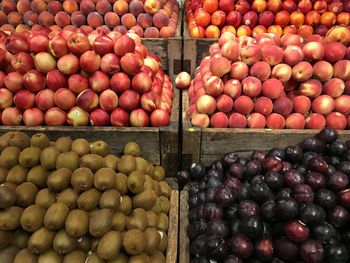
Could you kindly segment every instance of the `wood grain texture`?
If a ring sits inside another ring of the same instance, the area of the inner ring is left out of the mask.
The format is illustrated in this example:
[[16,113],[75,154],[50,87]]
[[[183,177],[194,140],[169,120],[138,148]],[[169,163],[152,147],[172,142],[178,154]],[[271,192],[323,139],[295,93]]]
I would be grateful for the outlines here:
[[178,214],[179,204],[179,191],[177,190],[172,190],[170,200],[169,222],[168,237],[168,246],[166,254],[166,262],[169,263],[175,263],[177,262],[178,252],[177,254],[178,248],[178,234],[179,218]]
[[187,233],[187,228],[189,224],[189,211],[188,200],[189,198],[188,191],[181,191],[180,194],[180,217],[179,238],[179,263],[189,263],[190,261],[190,253],[189,249],[190,243]]

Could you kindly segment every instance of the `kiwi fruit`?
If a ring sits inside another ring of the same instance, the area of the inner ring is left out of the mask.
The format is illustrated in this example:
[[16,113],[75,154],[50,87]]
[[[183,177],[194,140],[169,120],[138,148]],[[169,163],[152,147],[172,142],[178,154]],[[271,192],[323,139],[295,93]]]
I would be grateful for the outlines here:
[[112,224],[111,229],[117,231],[123,231],[125,229],[126,223],[126,215],[120,212],[115,212],[112,217]]
[[169,220],[168,216],[164,213],[160,213],[158,216],[158,229],[163,231],[166,232],[168,231],[169,224]]
[[55,235],[55,232],[51,231],[44,227],[42,227],[33,233],[28,242],[28,249],[33,253],[37,254],[41,254],[45,252],[51,248],[52,246]]
[[50,189],[46,188],[44,188],[39,191],[36,196],[35,203],[37,205],[39,205],[44,208],[47,209],[56,202],[56,196],[54,192],[50,191]]
[[9,146],[9,140],[14,136],[14,132],[8,132],[0,136],[0,152],[4,150],[5,148]]
[[112,218],[113,216],[111,210],[107,209],[103,209],[95,211],[91,214],[89,224],[89,233],[94,237],[100,238],[110,230],[112,226]]
[[69,253],[74,250],[76,249],[78,243],[76,238],[73,237],[67,234],[67,232],[63,229],[62,229],[58,232],[57,232],[53,241],[53,247],[54,251],[58,253],[59,255],[63,255]]
[[67,152],[71,150],[71,146],[73,142],[73,140],[69,137],[60,137],[60,138],[56,140],[55,147],[58,151],[62,153]]
[[19,249],[13,246],[9,246],[5,248],[0,250],[0,262],[3,263],[13,263],[15,258],[19,251]]
[[148,225],[147,219],[147,215],[144,209],[141,208],[137,208],[132,211],[132,212],[127,218],[126,223],[126,227],[128,230],[135,229],[140,229],[138,230],[144,231]]
[[38,261],[38,256],[34,254],[28,249],[27,248],[19,251],[16,256],[13,263],[37,263]]
[[158,217],[157,213],[151,210],[150,211],[146,211],[147,217],[148,227],[156,228],[158,224]]
[[145,243],[145,247],[144,251],[149,254],[153,254],[154,252],[158,250],[159,244],[160,246],[161,237],[157,229],[153,228],[148,228],[144,231]]
[[75,237],[80,237],[88,233],[89,227],[89,216],[87,212],[82,210],[76,209],[71,211],[70,212],[66,218],[65,227],[66,231],[70,236]]
[[165,176],[165,171],[163,167],[161,166],[154,166],[153,171],[153,173],[151,175],[154,180],[159,181],[159,182],[164,180]]
[[114,171],[116,172],[117,170],[117,165],[120,159],[116,156],[110,154],[110,155],[105,156],[104,159],[104,166],[110,168]]
[[166,233],[167,232],[161,231],[159,231],[161,238],[161,239],[158,249],[160,252],[165,253],[168,245],[168,237]]
[[96,172],[103,167],[104,167],[104,158],[96,154],[88,154],[86,155],[85,155],[80,158],[79,167],[85,167],[89,168],[94,174]]
[[11,243],[13,239],[13,235],[12,231],[8,231],[0,230],[0,250],[4,249],[6,247],[10,244],[11,244]]
[[101,194],[101,192],[94,188],[92,188],[88,190],[81,193],[78,198],[77,201],[77,206],[81,209],[85,210],[86,211],[90,211],[97,207],[99,203]]
[[28,172],[29,170],[25,167],[19,164],[14,166],[8,171],[6,182],[12,183],[18,185],[26,181]]
[[163,213],[168,214],[170,209],[170,203],[169,199],[164,196],[159,196],[158,198],[158,202],[160,202],[160,206],[162,214]]
[[151,256],[150,254],[150,259],[152,263],[164,263],[166,262],[166,258],[165,258],[164,254],[159,251],[155,251]]
[[49,147],[50,141],[46,134],[41,133],[37,133],[32,136],[30,140],[30,143],[32,147],[37,147],[41,149],[42,150],[48,147]]
[[40,158],[40,162],[43,169],[48,170],[52,170],[56,169],[56,163],[57,159],[61,152],[54,147],[48,147],[44,149],[43,148]]
[[145,175],[145,178],[144,189],[147,189],[154,190],[155,186],[154,185],[154,180],[149,175]]
[[120,204],[121,200],[121,196],[117,190],[111,189],[102,193],[101,198],[100,196],[99,206],[101,209],[104,208],[111,209],[109,210],[115,211],[117,210]]
[[113,260],[108,261],[107,263],[128,263],[128,259],[127,255],[123,254],[125,253],[121,253]]
[[49,250],[40,255],[38,259],[38,263],[62,263],[63,261],[63,257],[58,254],[53,250]]
[[143,253],[142,254],[136,255],[130,257],[128,263],[152,263],[149,256],[147,254]]
[[18,185],[17,185],[13,183],[6,182],[1,185],[2,186],[3,186],[13,190],[17,190],[16,189]]
[[121,199],[120,206],[119,204],[118,211],[124,213],[125,215],[129,215],[131,213],[132,209],[132,200],[129,196],[125,195],[123,195]]
[[66,168],[73,172],[74,171],[79,168],[79,161],[80,159],[78,154],[72,151],[67,152],[62,153],[57,157],[56,162],[56,169],[65,168]]
[[23,167],[30,168],[35,166],[39,164],[40,163],[41,149],[37,147],[30,147],[25,149],[23,149],[18,158],[19,164],[23,166]]
[[83,251],[77,250],[75,250],[66,255],[65,256],[63,260],[63,263],[85,263],[87,256]]
[[128,175],[134,171],[136,170],[136,161],[134,157],[135,156],[129,155],[126,155],[122,156],[118,163],[118,171],[123,174]]
[[88,253],[90,250],[90,246],[91,240],[92,238],[88,235],[87,235],[80,237],[77,241],[77,249],[82,251],[86,253]]
[[24,133],[22,132],[15,132],[12,134],[6,135],[8,136],[3,135],[4,138],[8,138],[8,145],[10,146],[14,146],[20,149],[20,150],[24,150],[26,148],[30,147],[30,137]]
[[115,259],[118,255],[122,244],[122,238],[120,233],[116,231],[109,231],[101,238],[98,244],[97,251],[97,255],[101,258],[105,260],[111,260]]
[[105,263],[105,260],[104,260],[98,257],[100,256],[96,255],[98,254],[92,253],[90,254],[89,254],[85,262],[86,263]]
[[2,151],[0,157],[0,166],[7,168],[10,168],[18,164],[19,154],[20,156],[21,151],[20,149],[14,146],[9,146]]
[[145,234],[141,231],[137,229],[133,229],[126,232],[123,238],[123,247],[126,252],[130,255],[134,255],[139,254],[143,252],[145,248],[145,242],[146,242],[145,238]]
[[97,249],[100,239],[96,238],[92,238],[90,244],[90,250],[94,252],[98,251],[97,250]]
[[61,229],[64,225],[67,217],[69,213],[69,208],[66,204],[62,203],[54,203],[46,212],[44,218],[44,224],[46,228],[53,231]]
[[9,169],[4,167],[0,166],[0,184],[1,184],[5,182],[6,182],[7,174],[8,176]]
[[61,168],[54,171],[48,176],[47,183],[48,188],[52,191],[57,193],[62,191],[67,188],[70,184],[72,172],[69,169],[65,168]]
[[135,171],[129,174],[127,181],[128,190],[134,194],[136,194],[141,193],[144,189],[144,185],[146,180],[145,175],[140,171]]
[[38,192],[38,188],[33,183],[29,182],[24,182],[16,188],[16,204],[22,207],[27,207],[30,205],[35,203],[36,196]]
[[136,165],[136,170],[142,171],[144,174],[148,174],[148,170],[149,164],[144,158],[139,157],[135,157]]
[[133,207],[136,208],[142,208],[146,210],[151,210],[156,203],[157,201],[157,196],[153,190],[148,190],[148,189],[140,193],[133,197]]
[[32,233],[25,231],[21,228],[18,228],[17,230],[13,232],[13,238],[11,244],[11,246],[13,246],[19,249],[23,249],[28,247],[28,243]]
[[156,204],[152,207],[152,211],[156,212],[158,214],[162,212],[161,199],[157,198]]
[[71,184],[75,190],[82,191],[88,190],[89,189],[93,186],[94,182],[94,175],[89,168],[83,167],[76,169],[73,173],[71,177]]
[[71,150],[76,153],[81,157],[82,156],[90,153],[90,145],[88,141],[84,139],[80,138],[75,140],[74,140],[71,146]]
[[49,174],[49,172],[39,165],[32,167],[29,171],[27,175],[27,181],[30,182],[34,183],[39,189],[46,187],[47,178]]
[[159,182],[155,180],[153,180],[153,187],[154,187],[153,189],[157,195],[158,196],[160,195],[161,191],[160,186],[160,182]]
[[137,143],[133,142],[128,142],[124,147],[124,155],[131,155],[135,157],[139,157],[141,155],[141,151],[140,147]]
[[127,183],[127,179],[128,177],[124,174],[120,173],[116,173],[116,182],[115,189],[122,195],[127,193],[128,191]]
[[91,153],[99,155],[103,157],[107,156],[110,152],[109,146],[106,142],[102,141],[95,141],[97,142],[92,143],[90,147]]
[[63,203],[67,205],[70,210],[75,209],[77,204],[77,200],[79,196],[79,192],[75,190],[72,188],[67,188],[61,192],[57,195],[57,202]]
[[35,205],[31,205],[24,209],[24,210],[21,216],[20,221],[21,225],[24,230],[29,232],[33,232],[37,230],[43,226],[43,222],[45,213],[46,212],[44,208],[39,205],[33,204]]
[[162,181],[160,182],[159,183],[160,191],[160,195],[164,196],[168,198],[170,198],[171,194],[171,188],[167,182],[163,181]]
[[6,208],[11,206],[15,204],[16,202],[16,192],[15,190],[2,185],[0,185],[0,209],[2,208]]
[[104,190],[102,191],[112,189],[115,187],[116,173],[110,168],[105,167],[100,169],[95,173],[94,180],[94,185],[97,189],[102,190]]

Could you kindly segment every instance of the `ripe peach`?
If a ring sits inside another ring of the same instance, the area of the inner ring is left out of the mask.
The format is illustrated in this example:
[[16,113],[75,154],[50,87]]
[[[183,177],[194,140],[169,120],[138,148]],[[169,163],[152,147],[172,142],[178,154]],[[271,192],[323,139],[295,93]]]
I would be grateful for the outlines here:
[[308,61],[318,61],[323,59],[324,55],[324,48],[322,43],[318,42],[309,42],[304,45],[303,50],[304,54],[304,58]]
[[345,84],[343,80],[338,78],[333,78],[324,83],[324,88],[323,86],[324,94],[325,94],[329,95],[334,98],[338,97],[343,94],[345,88]]
[[160,99],[159,95],[152,91],[150,91],[143,94],[142,93],[141,100],[141,107],[145,110],[149,112],[151,112],[155,110],[159,104],[160,103]]
[[197,113],[192,115],[191,122],[192,126],[196,127],[205,128],[209,127],[210,120],[207,114],[203,114]]
[[[5,25],[8,21],[7,22],[7,17],[6,13],[1,10],[0,11],[0,24],[1,26]],[[31,11],[27,11],[32,13],[34,12]],[[29,14],[28,15],[29,17]]]
[[231,112],[233,107],[233,101],[231,97],[225,94],[223,94],[218,97],[217,97],[216,101],[216,105],[217,111],[223,112],[226,113]]
[[[108,0],[99,0],[96,4],[96,11],[102,15],[104,15],[108,12],[111,12],[112,10],[112,6],[109,2]],[[130,2],[130,10],[132,6]]]
[[250,9],[250,4],[245,0],[238,0],[235,5],[235,9],[234,7],[231,11],[235,10],[234,9],[239,12],[243,15],[249,11]]
[[43,0],[33,0],[31,3],[31,8],[34,12],[38,14],[46,10],[47,9],[47,5],[45,1]]
[[307,62],[303,61],[295,65],[292,70],[292,76],[294,80],[301,82],[305,81],[311,78],[313,74],[313,68],[311,64]]
[[126,53],[120,60],[121,67],[125,73],[126,73],[131,76],[134,75],[139,72],[141,68],[143,65],[143,58],[142,60],[139,56],[132,53]]
[[145,127],[149,126],[150,119],[147,113],[147,112],[142,109],[134,109],[130,114],[130,122],[131,126],[136,127]]
[[236,113],[232,113],[229,118],[228,125],[231,128],[245,128],[247,125],[247,121],[246,117],[242,114],[238,113],[234,112]]
[[326,126],[331,127],[338,130],[343,130],[347,127],[348,123],[348,121],[346,117],[342,113],[338,112],[330,112],[326,117]]
[[266,120],[266,124],[267,128],[272,129],[283,129],[285,126],[285,118],[281,115],[276,113],[272,113],[272,114],[268,116]]
[[258,20],[258,16],[256,12],[252,11],[248,11],[248,12],[244,14],[242,20],[242,24],[248,26],[252,29],[257,25]]
[[123,0],[117,0],[113,5],[113,11],[120,16],[121,16],[128,12],[128,10],[129,6],[127,1]]
[[64,74],[69,75],[73,74],[78,72],[79,68],[79,60],[75,55],[71,54],[67,54],[59,58],[59,59],[57,62],[57,66],[58,70]]
[[80,60],[80,68],[89,73],[95,72],[95,71],[99,70],[100,66],[101,58],[99,54],[98,54],[94,51],[87,51],[81,55]]
[[243,94],[252,98],[258,97],[261,92],[262,87],[261,82],[258,78],[250,76],[242,80],[242,86]]
[[[18,2],[17,0],[17,4],[16,7],[18,12],[23,15],[25,12],[30,11],[31,11],[31,4],[29,0],[19,0]],[[11,4],[11,8],[9,9],[13,9],[13,4]],[[2,10],[4,7],[5,6],[2,6]],[[4,3],[7,1],[3,1]],[[5,5],[6,7],[6,4]]]
[[197,99],[196,105],[197,111],[200,113],[211,114],[215,111],[216,107],[216,102],[214,98],[212,96],[208,95],[204,95]]
[[304,116],[299,113],[293,113],[287,117],[285,121],[285,128],[290,129],[304,129],[305,125],[305,121]]
[[293,105],[292,101],[288,98],[277,98],[279,99],[275,100],[273,107],[273,111],[285,117],[289,115],[292,111],[293,109]]
[[5,84],[4,81],[6,77],[6,74],[4,72],[0,71],[0,88],[5,88]]
[[335,1],[330,1],[328,5],[328,11],[333,12],[336,14],[338,14],[343,11],[343,1],[337,0],[333,0]]
[[324,82],[332,78],[333,74],[333,68],[331,64],[325,61],[319,61],[313,65],[313,77],[321,81],[322,82]]
[[305,18],[304,14],[299,11],[295,11],[290,14],[290,24],[296,26],[297,28],[301,27],[304,23]]
[[313,6],[312,2],[309,0],[300,0],[298,4],[298,8],[303,14],[307,14],[308,13],[312,10]]
[[290,26],[285,26],[287,27],[283,28],[283,30],[282,34],[285,35],[292,34],[296,34],[298,33],[298,29],[293,25],[288,25]]
[[338,26],[340,27],[334,27],[329,30],[325,38],[325,41],[328,43],[335,42],[339,42],[345,45],[346,47],[350,42],[350,30],[346,27],[342,27]]
[[211,14],[217,10],[218,9],[219,1],[217,0],[204,0],[202,4],[203,8],[205,11],[210,13]]
[[153,25],[160,30],[163,27],[168,26],[169,22],[169,20],[168,16],[167,16],[163,13],[156,13],[153,17]]
[[239,113],[246,114],[247,114],[251,113],[254,107],[254,103],[252,99],[250,97],[243,95],[239,97],[234,101],[234,110]]
[[302,26],[298,28],[298,33],[301,37],[306,38],[311,37],[313,34],[313,27],[309,25],[302,25]]
[[312,109],[314,112],[326,115],[331,112],[335,109],[335,102],[333,98],[331,96],[327,95],[320,95],[313,100],[312,105]]
[[48,109],[45,114],[44,117],[45,124],[48,126],[63,126],[66,122],[67,116],[66,112],[62,110],[57,107],[53,107],[53,108]]
[[272,100],[266,97],[262,96],[263,97],[258,97],[255,101],[254,107],[254,111],[259,113],[265,116],[266,116],[270,115],[273,109],[273,105]]
[[68,124],[76,127],[77,126],[84,126],[88,125],[89,121],[89,114],[80,108],[78,107],[72,107],[74,108],[70,109],[67,115],[67,122]]
[[124,56],[126,53],[130,53],[134,52],[135,48],[135,42],[133,39],[126,35],[123,35],[116,39],[114,46],[114,53],[120,57]]
[[290,20],[289,13],[286,11],[280,11],[276,13],[274,21],[274,24],[279,25],[282,27],[284,27],[288,25]]
[[237,27],[236,35],[239,37],[246,36],[250,36],[252,35],[252,31],[250,27],[246,25],[241,25],[238,29]]
[[301,48],[303,44],[304,40],[303,38],[296,34],[288,34],[281,37],[281,47],[285,49],[289,46],[296,46]]
[[270,26],[274,23],[274,18],[275,20],[274,14],[270,11],[266,11],[262,12],[259,16],[258,23],[261,25],[265,26],[266,28]]
[[350,14],[347,12],[342,12],[337,15],[337,24],[343,26],[349,26],[350,22]]
[[236,11],[232,11],[230,12],[229,12],[227,16],[226,21],[227,24],[232,26],[236,28],[238,28],[241,24],[242,18],[242,14],[240,12]]
[[41,52],[37,54],[36,54],[34,58],[34,64],[36,69],[43,73],[47,73],[55,69],[56,67],[56,61],[49,53],[45,52]]
[[270,65],[267,62],[263,61],[259,61],[251,66],[250,71],[250,75],[257,78],[262,81],[264,81],[268,79],[270,77],[271,71]]
[[228,124],[228,118],[226,114],[222,112],[218,112],[214,114],[213,114],[210,119],[210,127],[217,128],[227,128]]
[[251,113],[247,118],[247,126],[250,128],[265,128],[266,124],[266,117],[259,113]]
[[68,110],[75,106],[76,98],[75,94],[70,90],[65,88],[61,88],[57,90],[54,95],[54,101],[57,107],[58,107],[63,110]]
[[91,112],[89,117],[89,121],[92,126],[108,126],[110,123],[110,118],[109,114],[105,111],[101,109],[95,109],[95,110]]
[[129,78],[126,74],[122,72],[117,72],[119,73],[114,74],[112,78],[111,79],[111,84],[110,82],[111,89],[119,94],[120,94],[126,90],[127,90],[130,88],[131,84],[131,82]]
[[272,78],[263,82],[262,89],[262,94],[267,97],[271,99],[276,99],[280,97],[282,93],[284,88],[281,82],[278,80],[274,78]]
[[168,126],[170,122],[170,117],[167,111],[161,109],[157,109],[151,113],[150,120],[152,126],[155,127]]
[[88,78],[80,74],[72,74],[68,79],[68,86],[70,90],[76,94],[78,94],[82,92],[84,90],[88,89],[89,85],[89,83]]
[[45,88],[45,76],[37,70],[34,69],[27,72],[27,73],[23,75],[23,84],[25,88],[34,93],[35,93]]
[[86,18],[81,11],[75,11],[71,16],[71,21],[72,25],[76,27],[80,27],[86,24]]
[[205,34],[206,38],[218,38],[220,35],[220,30],[217,26],[213,25],[209,25],[205,30]]
[[57,1],[49,1],[47,4],[47,10],[50,14],[55,15],[59,12],[62,11],[63,11],[63,7],[61,2]]
[[322,115],[318,113],[311,113],[305,120],[305,124],[306,128],[311,129],[322,129],[325,127],[326,123],[325,117]]
[[96,92],[91,89],[86,89],[79,94],[76,99],[76,105],[85,111],[89,112],[97,108],[99,104],[99,97],[96,93]]
[[242,92],[242,87],[240,81],[239,81],[236,79],[230,79],[232,80],[228,80],[224,85],[224,94],[228,95],[232,98],[234,99],[240,96]]
[[265,0],[254,0],[251,6],[251,8],[254,12],[259,13],[261,13],[265,11],[267,7],[267,4]]
[[324,52],[324,59],[329,62],[331,63],[335,63],[335,62],[340,60],[344,58],[346,52],[346,48],[342,43],[336,42],[332,42],[334,43],[329,43],[325,45]]
[[[241,47],[241,52],[240,54],[242,62],[248,65],[251,65],[259,61],[261,57],[262,53],[260,48],[258,45],[254,44],[243,47]],[[232,69],[231,71],[231,76],[232,74]]]
[[320,20],[321,24],[327,26],[329,28],[331,28],[334,24],[335,26],[336,21],[336,17],[335,13],[331,12],[327,12],[329,11],[326,12],[321,15],[321,16]]
[[283,50],[279,47],[277,46],[267,45],[262,47],[261,52],[262,56],[262,60],[267,62],[269,65],[273,66],[279,64],[283,61],[283,54],[284,56]]
[[210,60],[210,65],[209,63],[210,70],[215,76],[222,77],[231,71],[231,64],[230,62],[227,58],[223,57],[219,57],[215,58],[215,57]]
[[96,12],[89,13],[89,15],[87,17],[87,21],[88,25],[92,27],[93,28],[97,28],[103,25],[104,20],[102,16],[102,15],[95,11]]
[[110,119],[112,125],[118,127],[125,127],[129,126],[129,113],[124,110],[120,108],[116,108],[111,114]]
[[[19,90],[15,95],[13,99],[13,101],[15,105],[18,109],[23,110],[30,108],[34,106],[35,98],[35,94],[27,90],[23,89],[21,90]],[[12,103],[11,104],[12,106]]]
[[282,36],[283,32],[283,30],[281,26],[279,25],[273,25],[271,26],[270,26],[267,28],[267,32],[270,33],[274,34],[280,37]]
[[207,94],[215,97],[223,93],[224,89],[224,84],[222,80],[219,77],[215,76],[210,76],[208,80],[204,82],[204,87]]
[[291,46],[287,46],[283,54],[283,59],[285,63],[291,66],[293,66],[301,62],[304,58],[304,54],[301,48],[297,46],[293,45],[289,45]]
[[161,7],[161,4],[159,0],[146,0],[144,3],[144,9],[148,14],[153,15],[159,11]]
[[63,11],[59,11],[61,12],[58,12],[55,16],[54,20],[57,25],[62,28],[64,28],[66,26],[71,24],[70,16],[66,13]]
[[252,36],[254,37],[258,36],[267,32],[267,30],[264,26],[260,25],[258,25],[254,27],[252,31]]
[[49,38],[46,36],[42,34],[38,34],[29,38],[29,46],[30,52],[35,53],[43,52],[47,51],[49,43]]
[[5,88],[1,88],[0,91],[0,109],[3,110],[7,108],[12,106],[13,102],[13,96],[12,92]]
[[337,61],[333,67],[334,71],[334,77],[339,78],[345,81],[350,80],[350,61],[348,60],[339,60],[338,63]]
[[312,12],[308,12],[305,17],[305,24],[308,25],[312,26],[316,26],[320,24],[320,20],[321,16],[317,11],[310,11]]
[[24,52],[20,52],[15,55],[11,57],[11,65],[13,68],[13,69],[22,74],[24,74],[30,70],[33,69],[34,65],[34,62],[32,56],[29,54]]
[[24,125],[29,126],[41,126],[44,122],[44,115],[42,111],[40,109],[36,108],[32,108],[30,109],[26,109],[23,114],[23,121]]
[[143,72],[138,72],[132,79],[132,88],[136,91],[140,93],[144,93],[149,91],[152,87],[152,80],[150,76],[147,73]]
[[228,59],[232,61],[233,62],[237,61],[239,58],[240,52],[239,48],[239,44],[235,41],[228,41],[230,42],[226,42],[223,46],[222,44],[221,50],[222,56],[223,56]]
[[306,96],[310,98],[315,98],[319,96],[322,92],[322,83],[319,81],[314,79],[310,79],[304,82],[299,85],[299,91],[300,95],[302,95]]
[[97,92],[101,92],[109,88],[110,84],[110,80],[109,78],[106,74],[101,71],[96,71],[92,73],[89,78],[89,84],[92,89]]
[[118,56],[112,53],[111,53],[104,55],[101,60],[100,67],[102,71],[108,75],[113,75],[118,72],[120,71],[120,61]]
[[268,0],[267,5],[267,9],[273,12],[274,13],[276,13],[281,10],[282,6],[282,1],[280,0]]
[[72,0],[65,0],[62,5],[65,12],[71,15],[73,12],[78,11],[79,7],[78,8],[78,3],[76,1]]
[[283,64],[279,64],[273,67],[271,75],[271,77],[277,79],[282,82],[286,82],[289,81],[292,75],[292,69],[289,65],[285,64],[281,63]]
[[2,117],[1,115],[3,125],[12,126],[16,126],[21,125],[22,121],[22,113],[18,108],[12,107],[8,107],[10,108],[6,108],[2,113]]
[[48,50],[51,54],[57,58],[58,58],[62,57],[68,53],[68,48],[66,40],[61,36],[54,36],[53,38],[49,40]]
[[151,27],[153,23],[152,20],[152,16],[151,16],[148,14],[140,14],[139,16],[138,14],[137,20],[137,24],[143,28],[144,30],[148,28],[149,27]]
[[23,23],[22,15],[18,12],[12,12],[10,13],[9,13],[7,17],[8,23],[14,26],[16,26],[20,24],[24,24]]
[[[144,37],[147,38],[159,38],[159,34],[160,34],[159,30],[155,27],[149,27],[145,29],[144,33]],[[204,30],[203,32],[203,36],[197,36],[200,37],[204,37]],[[190,37],[196,37],[194,36],[190,35],[192,36]]]
[[344,114],[345,116],[349,116],[350,112],[350,96],[348,95],[341,95],[335,99],[335,110],[339,112]]
[[140,103],[140,95],[135,91],[130,89],[125,91],[120,95],[119,100],[119,105],[122,109],[127,111],[129,112],[139,107]]
[[104,16],[104,21],[106,25],[107,26],[111,29],[112,29],[119,25],[120,23],[120,19],[118,15],[112,12],[107,12]]
[[327,11],[327,2],[323,0],[318,0],[314,2],[313,7],[314,10],[321,14]]
[[36,94],[35,99],[35,104],[40,110],[45,111],[55,106],[54,99],[54,91],[49,89],[45,89]]
[[303,95],[299,95],[292,99],[293,107],[293,111],[297,113],[299,113],[303,115],[307,114],[311,108],[311,100],[307,97]]
[[13,92],[17,92],[18,90],[22,89],[23,85],[23,77],[20,73],[16,72],[9,72],[4,79],[4,84],[6,88]]

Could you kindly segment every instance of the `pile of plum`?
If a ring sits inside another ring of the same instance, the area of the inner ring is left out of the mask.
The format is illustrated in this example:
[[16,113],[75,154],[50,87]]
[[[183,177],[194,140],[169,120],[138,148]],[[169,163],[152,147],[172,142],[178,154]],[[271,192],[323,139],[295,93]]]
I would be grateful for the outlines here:
[[345,263],[350,261],[350,187],[349,183],[350,167],[350,141],[343,142],[339,140],[337,132],[331,128],[325,128],[313,137],[305,139],[299,144],[282,149],[274,148],[267,152],[259,151],[253,152],[250,158],[242,158],[234,153],[227,154],[208,167],[194,163],[188,171],[179,172],[179,178],[183,181],[188,181],[187,187],[189,194],[189,225],[187,230],[190,242],[191,263],[221,262],[228,263],[252,263],[265,262],[282,263],[286,262],[301,263]]

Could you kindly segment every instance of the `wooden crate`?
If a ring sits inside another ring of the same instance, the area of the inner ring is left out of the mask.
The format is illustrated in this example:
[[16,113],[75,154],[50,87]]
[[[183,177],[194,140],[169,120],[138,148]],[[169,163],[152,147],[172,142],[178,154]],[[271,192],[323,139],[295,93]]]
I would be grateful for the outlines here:
[[[320,130],[311,130],[305,129],[301,130],[283,129],[245,129],[223,128],[219,129],[209,128],[193,128],[187,113],[188,105],[188,91],[183,91],[183,109],[182,113],[183,125],[182,138],[183,136],[182,151],[182,168],[188,168],[192,162],[202,162],[207,165],[215,160],[220,158],[226,153],[233,152],[237,153],[241,156],[249,156],[255,150],[267,150],[271,148],[278,147],[283,148],[297,143],[308,137],[312,136]],[[350,139],[350,130],[345,131],[339,131],[339,139],[346,140]]]
[[190,245],[190,241],[187,234],[187,228],[189,224],[189,204],[188,206],[189,195],[188,191],[184,190],[180,192],[180,213],[179,234],[179,263],[189,263],[190,261],[190,251],[189,249]]
[[175,37],[167,38],[142,38],[142,42],[147,48],[150,53],[159,56],[161,60],[163,69],[170,77],[173,82],[177,74],[182,71],[182,36],[181,32],[182,28],[182,10],[180,9],[178,17],[178,22],[177,31]]

